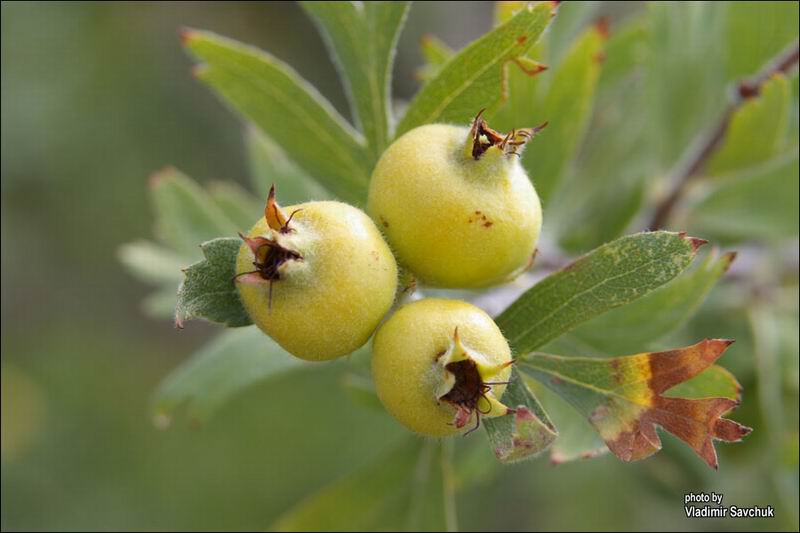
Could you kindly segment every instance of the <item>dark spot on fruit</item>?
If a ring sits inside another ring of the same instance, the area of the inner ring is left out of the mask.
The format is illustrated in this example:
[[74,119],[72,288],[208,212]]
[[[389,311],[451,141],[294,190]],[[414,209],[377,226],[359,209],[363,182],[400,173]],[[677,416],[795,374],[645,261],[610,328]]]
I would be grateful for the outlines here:
[[475,213],[477,215],[481,215],[482,212],[480,210],[476,210]]
[[593,58],[595,62],[600,64],[604,62],[606,58],[605,52],[601,51],[599,51],[595,53]]
[[523,46],[527,39],[527,36],[523,35],[517,38],[517,43]]
[[489,228],[493,225],[493,222],[489,221],[485,221],[483,225],[484,227]]
[[386,228],[389,228],[390,225],[386,219],[382,217],[379,217],[380,219],[381,224]]
[[610,26],[609,17],[603,16],[596,20],[594,24],[595,29],[600,35],[603,39],[608,39],[610,35]]

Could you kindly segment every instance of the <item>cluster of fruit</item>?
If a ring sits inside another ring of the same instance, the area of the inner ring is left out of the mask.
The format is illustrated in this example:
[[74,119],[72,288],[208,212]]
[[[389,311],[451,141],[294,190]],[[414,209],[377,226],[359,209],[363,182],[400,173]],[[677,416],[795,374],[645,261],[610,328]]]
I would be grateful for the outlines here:
[[446,288],[480,288],[510,280],[530,266],[541,228],[541,202],[519,160],[521,147],[538,129],[519,129],[504,135],[490,128],[479,114],[470,128],[437,124],[418,127],[396,140],[381,157],[371,179],[368,203],[369,216],[355,207],[339,202],[317,201],[281,208],[271,190],[263,217],[243,239],[237,262],[237,283],[242,302],[255,324],[293,355],[308,360],[330,360],[350,353],[366,343],[377,329],[373,343],[372,372],[378,396],[388,411],[411,430],[430,436],[447,436],[479,425],[481,416],[501,416],[513,411],[500,402],[511,372],[511,351],[501,331],[486,313],[467,302],[427,298],[403,305],[381,324],[395,303],[398,284],[398,264],[425,285]]

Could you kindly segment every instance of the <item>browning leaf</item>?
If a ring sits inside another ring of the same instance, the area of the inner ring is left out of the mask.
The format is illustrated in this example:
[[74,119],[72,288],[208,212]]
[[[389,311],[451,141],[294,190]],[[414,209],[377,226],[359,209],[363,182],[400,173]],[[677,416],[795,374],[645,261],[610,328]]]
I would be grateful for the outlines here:
[[662,445],[655,426],[660,426],[684,441],[712,468],[718,468],[717,457],[713,439],[736,443],[752,430],[722,416],[740,403],[731,398],[711,398],[691,399],[662,396],[664,392],[709,368],[733,341],[720,339],[707,339],[685,348],[606,359],[566,357],[535,353],[522,357],[520,368],[564,398],[586,417],[612,452],[624,461],[634,461],[648,457],[660,449]]

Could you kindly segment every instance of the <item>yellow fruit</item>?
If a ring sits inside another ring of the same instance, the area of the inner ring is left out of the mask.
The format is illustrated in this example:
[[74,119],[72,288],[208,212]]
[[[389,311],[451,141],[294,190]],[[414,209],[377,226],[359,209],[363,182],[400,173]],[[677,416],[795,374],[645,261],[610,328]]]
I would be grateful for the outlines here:
[[243,240],[237,259],[236,280],[242,302],[253,322],[287,351],[300,358],[314,361],[327,360],[348,354],[365,344],[393,302],[397,283],[397,267],[392,253],[372,221],[361,210],[343,203],[330,201],[305,203],[283,209],[277,206],[272,189],[265,211],[265,217],[258,221]]
[[372,372],[378,396],[389,413],[406,427],[420,434],[437,437],[456,434],[469,424],[476,429],[482,416],[494,417],[508,414],[510,410],[499,402],[510,374],[511,355],[509,346],[496,324],[484,311],[463,301],[436,299],[424,299],[403,306],[381,326],[373,341]]
[[541,128],[517,130],[505,137],[494,131],[478,115],[472,128],[438,124],[422,126],[408,132],[397,140],[384,152],[373,173],[369,190],[368,211],[385,234],[400,263],[407,267],[423,282],[435,286],[454,288],[473,288],[493,285],[513,278],[529,265],[539,237],[542,221],[540,201],[518,157],[523,143]]

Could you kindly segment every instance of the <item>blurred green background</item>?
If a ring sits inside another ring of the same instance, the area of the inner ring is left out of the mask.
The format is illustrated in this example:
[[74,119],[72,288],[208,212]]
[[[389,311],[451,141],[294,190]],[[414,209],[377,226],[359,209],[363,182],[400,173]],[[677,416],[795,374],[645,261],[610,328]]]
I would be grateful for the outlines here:
[[[199,322],[177,332],[169,321],[147,319],[140,308],[148,288],[128,275],[116,258],[120,244],[151,236],[153,219],[146,186],[149,174],[170,163],[203,183],[224,179],[246,184],[248,174],[240,121],[191,75],[191,63],[181,50],[176,30],[183,26],[205,28],[259,46],[291,64],[349,117],[343,91],[317,31],[294,3],[42,3],[2,3],[2,529],[265,529],[286,509],[327,483],[366,464],[406,437],[405,431],[381,412],[353,403],[339,385],[346,366],[343,361],[248,389],[202,429],[180,424],[161,432],[152,425],[147,402],[160,380],[217,330]],[[735,373],[745,388],[744,403],[734,417],[756,429],[743,445],[719,445],[721,470],[710,471],[670,436],[664,436],[665,451],[646,461],[625,465],[611,455],[552,467],[547,458],[488,471],[458,495],[459,521],[464,529],[797,529],[798,460],[797,359],[797,212],[787,241],[743,243],[745,264],[765,278],[770,296],[788,301],[788,313],[761,300],[735,313],[727,303],[744,298],[735,278],[720,286],[679,338],[732,337],[739,341],[721,362]],[[491,3],[430,3],[414,5],[399,44],[394,83],[395,97],[408,100],[419,86],[412,75],[421,62],[417,41],[431,31],[457,49],[491,28]],[[728,504],[777,506],[778,518],[770,521],[688,520],[683,513],[683,493],[704,490],[724,493]],[[642,10],[642,6],[603,5],[599,8],[620,19]],[[775,365],[759,366],[756,354],[777,353]],[[792,79],[795,140],[797,76]],[[665,91],[682,89],[681,79],[670,79]],[[458,454],[473,453],[470,445],[458,441]]]

